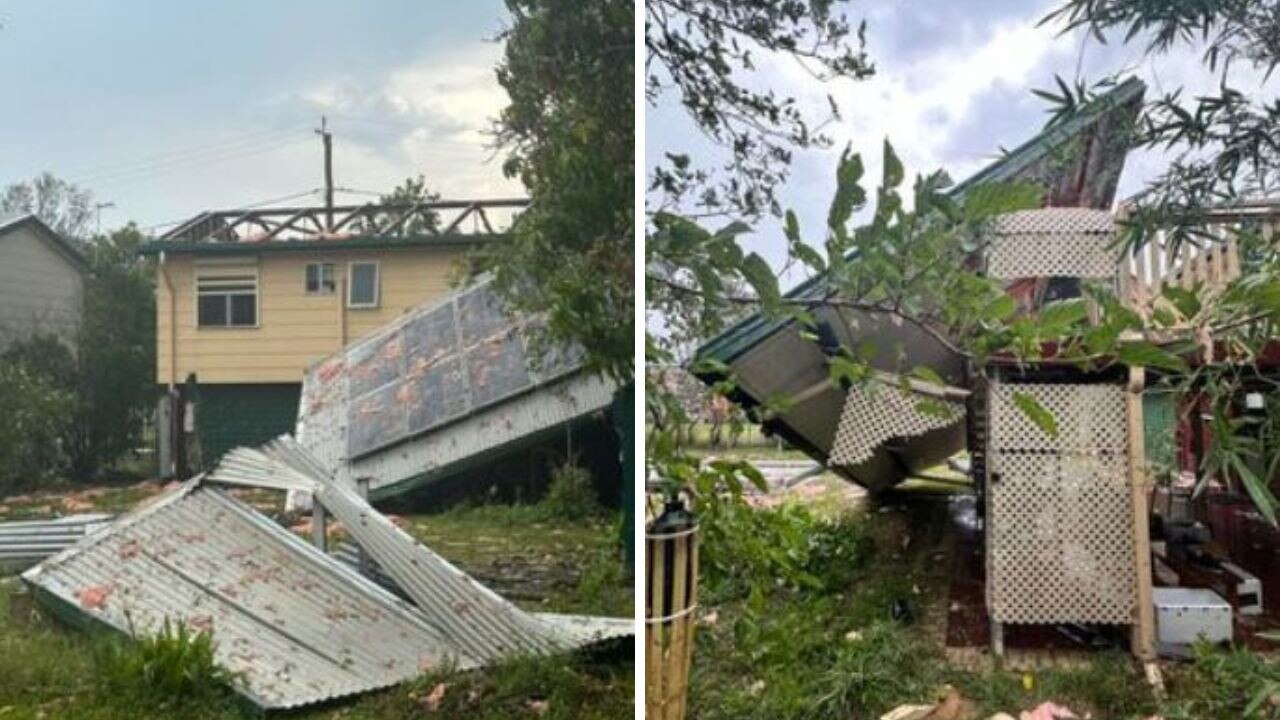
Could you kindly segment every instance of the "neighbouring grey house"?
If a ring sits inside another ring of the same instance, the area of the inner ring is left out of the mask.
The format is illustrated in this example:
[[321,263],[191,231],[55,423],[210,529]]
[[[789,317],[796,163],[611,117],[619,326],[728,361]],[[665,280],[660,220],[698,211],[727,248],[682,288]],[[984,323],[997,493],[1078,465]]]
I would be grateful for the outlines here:
[[53,333],[69,339],[80,321],[85,277],[88,270],[87,262],[68,241],[35,216],[28,214],[11,217],[0,217],[0,351],[17,341],[38,333]]

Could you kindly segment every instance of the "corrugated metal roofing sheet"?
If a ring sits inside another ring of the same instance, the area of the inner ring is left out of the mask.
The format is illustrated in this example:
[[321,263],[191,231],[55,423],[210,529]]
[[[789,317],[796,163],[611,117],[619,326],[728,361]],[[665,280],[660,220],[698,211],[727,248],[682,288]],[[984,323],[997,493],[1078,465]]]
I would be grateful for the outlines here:
[[84,614],[128,634],[157,632],[165,618],[185,621],[191,628],[212,630],[219,664],[243,675],[238,690],[265,709],[290,708],[391,686],[451,659],[461,667],[475,666],[476,658],[458,648],[418,610],[289,533],[274,522],[215,489],[194,481],[25,573],[23,579]]
[[369,476],[378,497],[393,494],[456,469],[478,457],[508,450],[529,438],[609,406],[616,386],[611,380],[582,370],[583,353],[575,348],[550,351],[530,341],[537,319],[506,310],[484,280],[423,304],[311,367],[305,375],[296,435],[309,452],[340,481]]
[[406,593],[423,612],[453,643],[482,660],[497,660],[504,656],[533,652],[544,652],[567,647],[545,623],[540,622],[419,543],[366,503],[353,491],[335,483],[324,486],[318,494],[319,501],[340,520],[354,539]]
[[61,518],[46,520],[14,521],[0,523],[0,573],[19,572],[77,543],[87,535],[108,526],[113,516],[108,514],[79,514]]
[[[635,633],[633,619],[557,613],[531,613],[531,616],[550,626],[559,637],[576,646],[585,646],[606,640],[631,636]],[[384,588],[405,599],[410,598],[390,576],[386,575],[375,561],[366,558],[365,567],[361,570],[358,546],[350,543],[343,543],[331,554],[334,558],[355,569]]]
[[260,448],[233,449],[207,477],[209,481],[291,490],[308,490],[340,521],[356,543],[376,561],[381,571],[391,578],[415,604],[429,622],[463,652],[482,661],[493,661],[512,654],[553,651],[581,644],[582,633],[578,627],[544,621],[504,599],[394,525],[344,482],[318,477],[319,465],[294,439],[284,435]]

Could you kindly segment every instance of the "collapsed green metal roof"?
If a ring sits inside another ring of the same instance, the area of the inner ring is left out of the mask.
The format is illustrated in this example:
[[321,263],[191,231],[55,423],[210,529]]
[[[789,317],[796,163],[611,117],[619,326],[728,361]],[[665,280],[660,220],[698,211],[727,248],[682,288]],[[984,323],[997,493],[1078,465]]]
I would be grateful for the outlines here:
[[[1032,178],[1045,185],[1047,206],[1077,206],[1110,208],[1128,144],[1125,130],[1135,117],[1146,87],[1140,79],[1130,77],[1083,107],[1076,114],[1044,130],[972,176],[948,189],[946,195],[960,201],[971,189],[984,184]],[[696,355],[697,359],[708,359],[729,363],[790,323],[788,319],[772,318],[756,311],[702,345]],[[819,300],[832,294],[824,273],[806,280],[787,293],[787,298]],[[1053,153],[1077,138],[1085,142],[1071,157],[1072,162],[1055,167],[1045,166]],[[1108,147],[1107,143],[1119,140],[1124,146],[1119,148]]]

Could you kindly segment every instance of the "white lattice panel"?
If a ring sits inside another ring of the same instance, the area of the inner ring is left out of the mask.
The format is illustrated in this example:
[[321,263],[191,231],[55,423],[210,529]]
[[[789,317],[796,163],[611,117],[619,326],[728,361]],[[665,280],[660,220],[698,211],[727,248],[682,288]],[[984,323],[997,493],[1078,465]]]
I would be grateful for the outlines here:
[[987,258],[987,272],[993,278],[1005,280],[1030,277],[1048,277],[1055,276],[1100,279],[1116,278],[1118,265],[1118,252],[1113,246],[1115,237],[1112,216],[1106,211],[1076,208],[1050,208],[1011,213],[997,217],[993,223]]
[[[1125,435],[1124,388],[1113,385],[1053,385],[992,383],[992,449],[989,457],[991,480],[988,496],[988,602],[993,621],[1004,623],[1046,623],[1067,622],[1127,624],[1133,621],[1136,598],[1136,574],[1133,550],[1132,513]],[[1058,444],[1048,440],[1029,418],[1006,401],[1015,392],[1027,392],[1056,413],[1061,431]],[[1090,427],[1088,433],[1077,430],[1076,424]],[[997,448],[995,436],[1006,440]],[[1119,433],[1119,443],[1113,438],[1112,429]]]
[[[851,386],[847,392],[829,460],[832,466],[855,466],[871,458],[877,447],[894,438],[912,437],[959,423],[965,418],[963,404],[947,401],[941,401],[912,393],[904,393],[901,389],[878,383],[873,383],[866,386]],[[948,416],[923,411],[917,406],[926,399],[940,410],[946,408]]]
[[[991,451],[1069,451],[1093,453],[1127,453],[1126,414],[1123,389],[1116,385],[1044,384],[992,383],[990,387]],[[1055,417],[1059,435],[1053,437],[1034,424],[1015,403],[1017,393],[1028,393]]]

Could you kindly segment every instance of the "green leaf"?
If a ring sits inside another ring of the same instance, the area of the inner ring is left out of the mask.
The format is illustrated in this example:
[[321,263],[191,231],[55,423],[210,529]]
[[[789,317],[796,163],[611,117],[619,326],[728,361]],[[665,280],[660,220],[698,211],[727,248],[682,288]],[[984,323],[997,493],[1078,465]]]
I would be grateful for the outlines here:
[[1230,460],[1241,480],[1245,490],[1251,499],[1256,509],[1274,526],[1277,522],[1276,510],[1277,506],[1277,500],[1265,481],[1258,477],[1246,463],[1241,455],[1233,453],[1229,455]]
[[871,370],[868,365],[854,361],[842,356],[837,355],[829,358],[829,370],[831,378],[838,383],[846,381],[852,384],[860,383],[870,376]]
[[1087,314],[1087,307],[1084,298],[1070,298],[1049,303],[1043,306],[1037,314],[1037,318],[1045,334],[1050,335],[1060,334],[1076,324],[1084,320]]
[[741,274],[751,285],[762,302],[767,306],[776,306],[781,298],[776,275],[762,256],[752,251],[745,257],[741,269]]
[[916,366],[912,368],[910,375],[920,380],[934,385],[943,386],[947,385],[946,381],[935,371],[931,368],[926,366]]
[[816,250],[801,239],[797,217],[792,210],[787,210],[785,214],[784,233],[788,241],[792,255],[809,267],[817,272],[823,272],[825,268],[825,263],[820,255]]
[[784,233],[788,240],[793,243],[797,243],[801,242],[800,233],[797,216],[795,215],[794,211],[789,209],[785,212]]
[[1193,318],[1198,314],[1201,308],[1200,300],[1195,293],[1190,290],[1172,285],[1166,285],[1161,292],[1185,318]]
[[979,222],[998,214],[1020,210],[1037,208],[1042,205],[1043,189],[1034,183],[1022,181],[998,183],[986,183],[969,189],[965,194],[963,213],[966,220],[970,222]]
[[855,210],[862,207],[866,199],[866,194],[859,183],[864,171],[860,155],[851,152],[850,148],[846,147],[841,156],[837,169],[837,189],[829,210],[828,227],[832,229],[843,227],[848,221]]
[[1143,366],[1159,368],[1175,372],[1187,372],[1187,365],[1183,359],[1147,342],[1126,343],[1120,347],[1116,356],[1120,363],[1131,366]]
[[1024,392],[1015,392],[1012,397],[1014,404],[1021,411],[1041,430],[1050,437],[1056,438],[1059,432],[1056,417],[1033,396]]
[[1007,294],[1001,294],[986,304],[983,308],[981,314],[984,319],[993,320],[1004,320],[1010,317],[1016,313],[1018,309],[1017,301],[1011,296]]
[[894,188],[901,184],[904,178],[904,171],[903,166],[887,137],[884,142],[883,177],[883,187],[888,188]]

